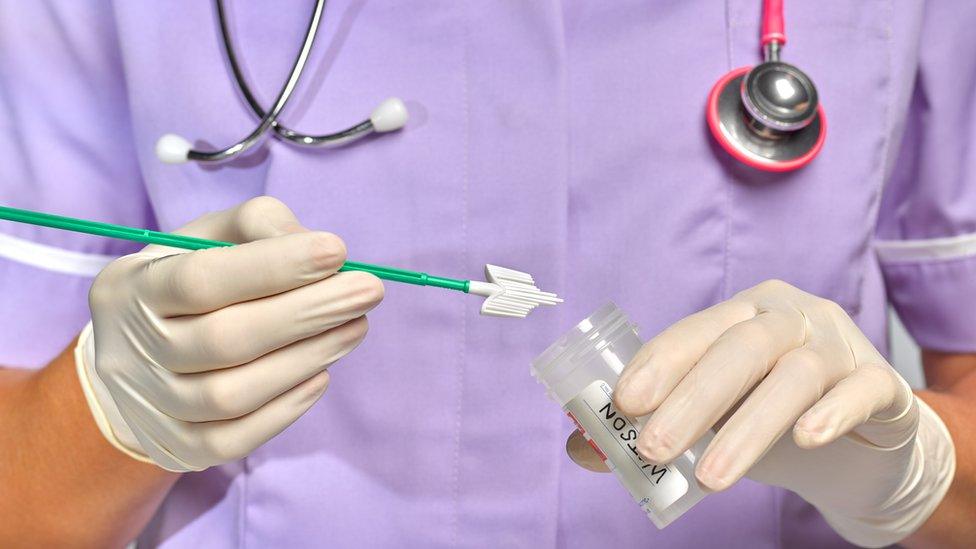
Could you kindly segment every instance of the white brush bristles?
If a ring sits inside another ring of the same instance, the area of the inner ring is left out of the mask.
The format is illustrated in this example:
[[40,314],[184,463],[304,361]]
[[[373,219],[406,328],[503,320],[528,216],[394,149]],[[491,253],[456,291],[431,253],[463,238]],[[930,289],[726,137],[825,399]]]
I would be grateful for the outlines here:
[[540,305],[554,305],[564,301],[555,294],[542,291],[536,286],[533,277],[527,273],[489,264],[485,268],[487,282],[471,281],[469,287],[469,293],[487,297],[480,310],[483,315],[523,318]]

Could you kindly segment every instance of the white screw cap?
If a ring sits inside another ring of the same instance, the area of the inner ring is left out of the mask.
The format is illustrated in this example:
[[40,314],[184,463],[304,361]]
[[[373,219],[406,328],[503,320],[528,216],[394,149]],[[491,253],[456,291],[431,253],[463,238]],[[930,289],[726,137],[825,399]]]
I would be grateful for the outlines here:
[[165,134],[158,139],[155,146],[155,153],[159,160],[168,164],[179,164],[187,162],[189,152],[192,148],[192,144],[188,140],[181,136],[174,134]]
[[370,116],[370,120],[375,130],[380,133],[394,131],[402,128],[406,123],[409,117],[409,114],[405,105],[401,99],[392,97],[385,100],[376,107],[372,112]]

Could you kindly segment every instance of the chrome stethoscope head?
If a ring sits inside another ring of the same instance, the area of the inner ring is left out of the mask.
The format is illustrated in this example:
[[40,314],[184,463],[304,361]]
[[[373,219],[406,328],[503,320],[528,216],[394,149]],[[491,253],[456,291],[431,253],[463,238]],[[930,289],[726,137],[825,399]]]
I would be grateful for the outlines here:
[[765,49],[774,53],[767,53],[765,62],[749,70],[742,81],[740,93],[743,106],[753,121],[755,130],[761,133],[772,132],[793,132],[808,126],[815,119],[819,105],[817,91],[812,81],[806,74],[796,67],[778,60],[778,43],[772,43]]
[[754,68],[744,67],[731,71],[716,83],[709,96],[707,110],[707,121],[714,137],[732,156],[750,166],[769,171],[790,171],[806,165],[819,153],[825,139],[826,124],[816,88],[810,78],[797,67],[779,60],[779,51],[785,40],[782,17],[782,0],[766,0],[764,4],[763,25],[763,44],[764,62]]
[[176,134],[165,134],[156,142],[155,153],[162,162],[177,164],[192,160],[200,162],[221,162],[236,158],[259,143],[271,129],[278,138],[300,146],[325,148],[344,145],[360,139],[372,133],[383,133],[398,130],[404,126],[409,116],[406,106],[399,98],[389,98],[380,103],[366,120],[339,132],[322,135],[307,135],[296,132],[280,124],[277,118],[286,105],[301,76],[314,43],[324,9],[325,0],[317,0],[301,47],[288,78],[270,110],[265,112],[252,93],[242,73],[232,44],[222,0],[216,0],[216,9],[222,38],[235,81],[253,112],[261,119],[257,127],[248,135],[236,143],[223,149],[212,151],[195,150],[189,140]]

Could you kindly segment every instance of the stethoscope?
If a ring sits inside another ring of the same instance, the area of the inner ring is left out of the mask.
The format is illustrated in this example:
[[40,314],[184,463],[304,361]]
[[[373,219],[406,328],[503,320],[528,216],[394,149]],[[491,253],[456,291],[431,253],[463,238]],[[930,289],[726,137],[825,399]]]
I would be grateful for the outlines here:
[[725,75],[713,87],[707,100],[706,117],[711,133],[722,147],[736,159],[752,167],[768,171],[783,172],[797,169],[809,163],[820,151],[824,143],[826,132],[826,121],[816,88],[810,78],[798,68],[779,60],[780,49],[786,42],[783,12],[783,0],[764,0],[762,19],[761,42],[765,61],[756,67],[741,67]]
[[[764,62],[755,67],[740,67],[723,76],[713,87],[708,98],[706,116],[711,133],[723,148],[735,158],[752,167],[770,171],[790,171],[808,164],[821,151],[826,133],[826,122],[813,81],[798,68],[779,60],[780,50],[785,43],[783,0],[764,0],[761,37]],[[365,121],[336,133],[313,136],[298,133],[280,124],[277,119],[287,103],[303,71],[315,39],[326,0],[317,0],[300,50],[287,80],[270,110],[265,112],[251,92],[238,63],[231,41],[222,0],[215,0],[221,36],[236,83],[253,112],[260,118],[260,123],[247,137],[224,149],[209,151],[196,150],[188,140],[175,134],[164,134],[156,143],[156,155],[165,163],[181,163],[191,160],[202,162],[219,162],[233,159],[255,146],[271,129],[276,137],[305,147],[333,147],[347,144],[375,132],[389,132],[402,128],[409,115],[401,99],[390,98],[382,102]]]
[[248,135],[234,144],[219,150],[207,151],[197,149],[184,137],[173,134],[165,134],[157,141],[155,149],[157,157],[163,162],[177,164],[191,160],[210,163],[228,161],[241,155],[261,142],[270,129],[280,139],[303,147],[335,147],[348,144],[373,133],[383,133],[398,130],[404,126],[408,118],[408,112],[403,102],[395,97],[384,100],[372,112],[367,120],[339,132],[323,135],[305,135],[285,127],[278,121],[278,117],[287,104],[303,72],[310,52],[313,46],[324,9],[325,0],[317,0],[300,50],[295,60],[288,78],[275,100],[271,109],[265,112],[252,93],[245,80],[233,48],[222,0],[215,0],[216,10],[221,36],[235,81],[250,108],[260,119],[258,126]]

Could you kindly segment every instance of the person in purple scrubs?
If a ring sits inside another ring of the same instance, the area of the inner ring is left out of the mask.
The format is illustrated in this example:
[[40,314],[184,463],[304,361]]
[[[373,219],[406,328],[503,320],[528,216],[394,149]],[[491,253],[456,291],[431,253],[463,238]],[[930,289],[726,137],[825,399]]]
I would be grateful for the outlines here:
[[[973,542],[976,511],[976,146],[976,4],[969,1],[795,1],[786,6],[790,45],[784,56],[815,80],[830,130],[820,155],[801,170],[772,174],[740,164],[712,139],[704,119],[707,92],[723,73],[759,62],[759,1],[496,2],[336,0],[328,4],[317,44],[281,123],[310,134],[347,127],[391,94],[403,98],[412,115],[404,130],[330,150],[301,149],[274,139],[226,164],[164,164],[153,151],[159,136],[176,132],[205,150],[235,142],[257,125],[228,68],[211,2],[0,2],[0,204],[243,243],[238,247],[186,253],[5,222],[0,225],[0,546],[291,547],[843,547],[851,545],[964,546]],[[640,449],[649,460],[668,461],[743,399],[698,467],[698,482],[715,492],[662,531],[653,527],[626,492],[573,436],[572,424],[529,375],[528,364],[562,332],[610,299],[627,311],[652,341],[623,374],[616,399],[625,412],[653,413]],[[523,269],[567,301],[519,320],[479,317],[476,298],[335,271],[345,258],[476,279],[486,262]],[[227,3],[234,44],[258,103],[270,106],[287,77],[314,3]],[[892,304],[923,349],[928,389],[910,393],[884,359],[887,303]]]

